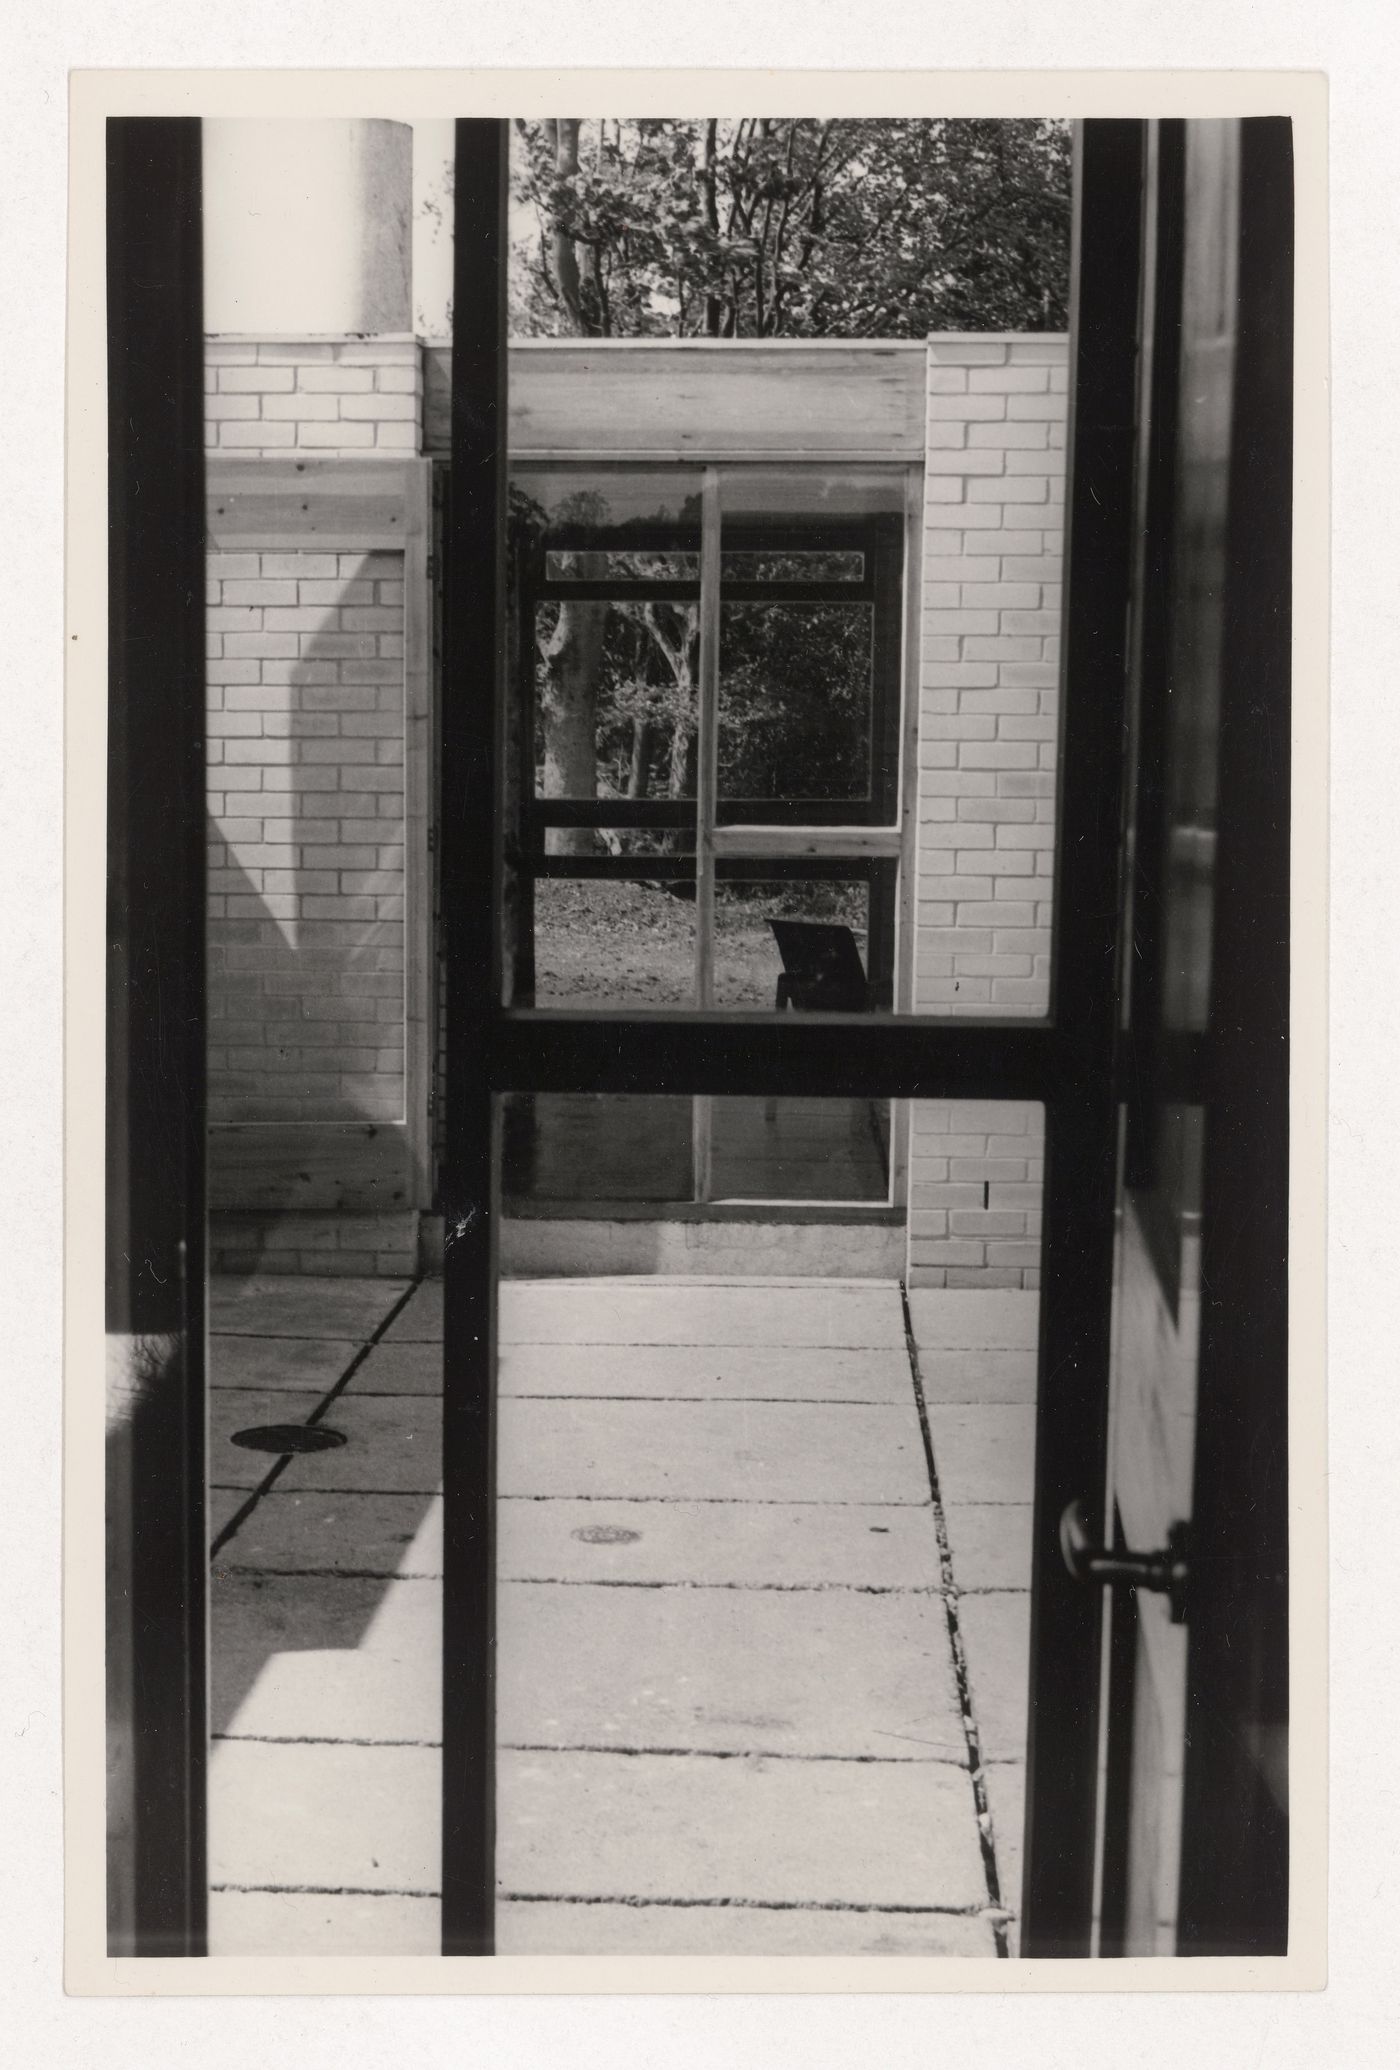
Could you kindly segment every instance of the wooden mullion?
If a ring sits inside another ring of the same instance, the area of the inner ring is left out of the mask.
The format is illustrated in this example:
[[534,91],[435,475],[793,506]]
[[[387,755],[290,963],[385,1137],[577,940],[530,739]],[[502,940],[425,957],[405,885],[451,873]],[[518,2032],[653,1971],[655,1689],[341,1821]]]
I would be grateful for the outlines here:
[[761,859],[765,857],[898,857],[902,834],[897,826],[870,826],[850,825],[821,828],[746,824],[717,828],[712,843],[715,855]]
[[[713,468],[706,470],[702,492],[701,587],[697,732],[696,907],[696,1005],[703,1010],[714,1006],[715,834],[718,784],[718,741],[721,616],[721,514],[719,473]],[[698,1092],[692,1095],[692,1136],[693,1194],[696,1202],[708,1201],[712,1188],[713,1109],[710,1097]]]
[[696,856],[697,865],[696,1004],[703,1009],[713,1005],[714,864],[718,774],[718,720],[720,660],[720,553],[721,531],[720,481],[717,469],[706,469],[702,494],[701,608],[700,612],[696,774]]

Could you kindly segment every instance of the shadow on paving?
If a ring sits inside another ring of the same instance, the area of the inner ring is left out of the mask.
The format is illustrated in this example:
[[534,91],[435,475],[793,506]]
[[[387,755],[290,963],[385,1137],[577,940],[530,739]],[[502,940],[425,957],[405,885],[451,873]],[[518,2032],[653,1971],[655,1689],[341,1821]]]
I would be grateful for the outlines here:
[[[382,1351],[375,1341],[409,1292],[404,1283],[227,1280],[214,1286],[210,1371],[211,1649],[211,1733],[276,1737],[336,1736],[364,1730],[364,1695],[382,1686],[386,1697],[372,1705],[388,1738],[420,1735],[422,1700],[409,1707],[401,1668],[408,1665],[420,1700],[424,1673],[436,1675],[437,1491],[440,1484],[440,1381],[438,1357]],[[234,1444],[235,1432],[276,1424],[319,1424],[346,1439],[325,1453],[278,1455]],[[408,1664],[396,1660],[402,1641],[423,1658]]]

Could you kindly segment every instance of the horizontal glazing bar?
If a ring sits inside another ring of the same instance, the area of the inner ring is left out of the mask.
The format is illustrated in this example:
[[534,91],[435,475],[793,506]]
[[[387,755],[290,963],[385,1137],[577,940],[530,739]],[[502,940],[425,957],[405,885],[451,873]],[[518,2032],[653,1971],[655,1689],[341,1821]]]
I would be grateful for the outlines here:
[[764,858],[784,857],[899,856],[902,845],[899,828],[853,824],[817,828],[748,823],[715,829],[714,844],[716,856]]
[[[602,798],[584,799],[549,798],[526,801],[526,813],[533,827],[690,827],[695,823],[695,800]],[[819,828],[881,825],[874,800],[796,798],[792,799],[720,799],[717,809],[718,826],[814,827]]]
[[493,1090],[743,1094],[762,1095],[1049,1100],[1066,1091],[1082,1066],[1077,1043],[1061,1032],[1025,1021],[929,1021],[876,1012],[865,1016],[707,1011],[656,1012],[631,1020],[610,1012],[516,1010],[502,1012],[482,1028],[478,1044]]
[[[587,879],[643,882],[695,878],[695,856],[633,854],[620,856],[538,856],[521,858],[520,874],[537,879]],[[724,857],[716,862],[716,877],[722,881],[815,880],[864,881],[890,859],[879,855],[802,855]]]

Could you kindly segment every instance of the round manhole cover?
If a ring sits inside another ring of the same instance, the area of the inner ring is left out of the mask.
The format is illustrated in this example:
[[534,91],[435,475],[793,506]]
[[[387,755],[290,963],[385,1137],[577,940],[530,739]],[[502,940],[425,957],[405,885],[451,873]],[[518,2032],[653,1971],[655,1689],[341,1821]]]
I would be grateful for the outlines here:
[[281,1455],[323,1451],[343,1446],[347,1441],[343,1433],[323,1425],[275,1425],[249,1427],[233,1434],[232,1442],[242,1448]]
[[639,1541],[642,1533],[624,1527],[608,1525],[596,1525],[577,1529],[571,1534],[575,1539],[588,1544],[603,1545],[625,1544]]

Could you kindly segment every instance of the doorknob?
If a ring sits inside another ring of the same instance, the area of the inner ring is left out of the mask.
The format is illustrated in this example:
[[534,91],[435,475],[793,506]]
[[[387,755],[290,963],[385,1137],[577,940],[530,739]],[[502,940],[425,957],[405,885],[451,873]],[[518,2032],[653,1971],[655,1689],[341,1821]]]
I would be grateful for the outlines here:
[[1186,1623],[1186,1593],[1189,1577],[1186,1524],[1176,1523],[1169,1529],[1166,1549],[1147,1554],[1124,1551],[1110,1552],[1093,1541],[1084,1502],[1075,1499],[1064,1510],[1059,1527],[1060,1548],[1068,1571],[1077,1581],[1106,1587],[1125,1586],[1168,1595],[1172,1623]]

